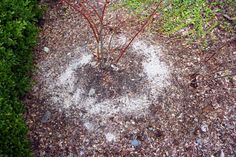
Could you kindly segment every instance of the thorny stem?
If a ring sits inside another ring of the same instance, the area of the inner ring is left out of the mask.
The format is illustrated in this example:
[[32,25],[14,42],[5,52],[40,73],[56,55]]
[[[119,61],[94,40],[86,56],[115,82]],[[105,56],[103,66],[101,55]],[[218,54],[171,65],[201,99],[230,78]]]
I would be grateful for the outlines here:
[[[105,0],[105,2],[102,2],[103,6],[101,10],[101,15],[98,11],[93,5],[89,4],[89,0],[81,0],[78,5],[70,3],[70,0],[61,0],[61,2],[64,2],[75,10],[79,12],[84,18],[88,23],[92,31],[97,43],[97,56],[98,60],[99,60],[101,56],[102,62],[101,64],[103,64],[104,60],[104,53],[103,49],[104,43],[103,38],[104,34],[103,31],[106,27],[105,23],[104,25],[104,20],[107,8],[110,3],[110,0]],[[145,28],[149,23],[150,20],[152,19],[163,0],[161,0],[158,4],[156,8],[151,14],[146,21],[141,27],[140,30],[138,30],[130,40],[126,46],[124,46],[124,48],[120,50],[119,55],[115,63],[118,63],[119,61],[123,56],[127,50],[128,48],[134,40]],[[99,21],[100,25],[100,26],[94,22],[94,20],[91,16],[95,13]],[[112,35],[110,39],[109,48],[108,50],[110,50],[110,46],[113,35]],[[99,7],[99,2],[97,1],[98,9]],[[89,9],[90,7],[92,10],[92,11]]]
[[[99,40],[97,50],[97,55],[100,56],[101,56],[101,65],[103,65],[104,61],[104,56],[103,45],[104,47],[103,42],[103,35],[104,25],[105,27],[104,22],[105,12],[108,5],[110,3],[109,0],[106,0],[104,5],[103,6],[101,16],[97,13],[98,18],[99,16],[100,21],[100,25]],[[99,57],[98,58],[99,60]]]
[[158,3],[158,4],[156,8],[148,18],[146,22],[142,25],[141,29],[134,35],[126,46],[121,50],[117,59],[115,62],[116,63],[120,62],[119,61],[123,56],[128,48],[134,40],[145,28],[149,23],[149,22],[153,17],[156,13],[156,11],[157,11],[159,7],[162,2],[162,0]]

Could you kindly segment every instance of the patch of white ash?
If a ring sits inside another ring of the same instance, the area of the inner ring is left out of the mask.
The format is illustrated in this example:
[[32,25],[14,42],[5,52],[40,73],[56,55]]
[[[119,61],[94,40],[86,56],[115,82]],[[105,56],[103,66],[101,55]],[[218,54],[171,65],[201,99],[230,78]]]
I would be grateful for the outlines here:
[[63,72],[59,78],[60,85],[61,84],[69,83],[73,83],[73,81],[75,81],[70,79],[74,79],[74,72],[77,68],[90,63],[92,59],[93,56],[90,54],[86,53],[82,55],[81,58],[74,60],[72,64],[69,65],[69,66],[64,73]]
[[[122,117],[126,115],[142,116],[149,113],[148,109],[152,102],[158,96],[158,92],[169,82],[166,81],[168,77],[168,68],[164,63],[160,61],[161,49],[159,46],[155,46],[145,41],[141,40],[136,40],[132,45],[130,53],[140,54],[145,57],[141,64],[143,67],[143,72],[137,75],[147,76],[147,84],[144,84],[144,88],[150,89],[152,93],[151,97],[148,93],[138,93],[126,94],[118,96],[114,98],[105,99],[99,102],[97,97],[96,92],[89,92],[84,90],[82,82],[78,82],[78,77],[81,78],[86,77],[82,75],[78,76],[76,70],[83,70],[84,66],[89,64],[90,66],[94,67],[94,61],[92,59],[92,55],[87,52],[83,52],[81,55],[76,55],[77,51],[83,48],[79,48],[71,53],[75,55],[75,57],[69,59],[68,62],[59,66],[63,67],[64,71],[56,69],[44,70],[45,80],[44,88],[46,97],[50,96],[50,100],[53,105],[58,107],[59,110],[64,109],[73,109],[74,108],[86,110],[81,117],[84,122],[85,127],[89,132],[94,130],[93,124],[99,120],[96,119],[99,119],[107,125],[110,124],[105,122],[112,116],[117,116]],[[105,136],[108,142],[115,141],[118,135],[116,137],[114,134],[108,133]],[[116,39],[118,44],[126,42],[126,37],[121,36]],[[50,62],[52,63],[56,60],[62,60],[59,56],[54,58],[50,58]]]
[[134,113],[141,115],[145,114],[150,104],[150,102],[145,95],[142,95],[138,96],[138,95],[134,97],[125,96],[121,96],[115,99],[108,99],[100,103],[96,103],[96,99],[94,98],[89,98],[84,101],[81,106],[83,106],[87,111],[90,116],[93,115],[98,115],[104,118],[111,117],[111,116],[119,114],[119,113],[123,115],[132,114],[136,114]]
[[153,87],[155,88],[157,84],[159,86],[162,87],[166,86],[169,73],[169,71],[167,67],[164,63],[160,61],[160,56],[162,52],[161,48],[159,46],[149,45],[143,41],[139,40],[139,41],[134,42],[132,46],[133,50],[134,51],[139,53],[142,54],[147,57],[145,61],[142,63],[144,68],[144,73],[148,76],[150,83],[151,83],[155,86]]
[[83,89],[79,88],[75,88],[75,77],[74,73],[76,69],[82,66],[90,63],[92,59],[92,55],[87,53],[84,53],[79,59],[75,59],[67,68],[61,75],[60,74],[57,80],[53,80],[55,81],[54,85],[54,89],[53,93],[57,94],[53,96],[52,97],[52,101],[53,99],[54,103],[58,103],[63,104],[63,107],[68,108],[72,106],[73,105],[77,105],[79,101],[80,103],[81,97],[81,96],[84,92]]

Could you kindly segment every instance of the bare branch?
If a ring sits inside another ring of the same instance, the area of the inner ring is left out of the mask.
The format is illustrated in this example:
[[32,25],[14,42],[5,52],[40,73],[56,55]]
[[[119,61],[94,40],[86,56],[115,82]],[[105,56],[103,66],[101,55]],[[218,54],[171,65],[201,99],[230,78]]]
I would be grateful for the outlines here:
[[117,64],[119,61],[123,56],[128,48],[134,40],[145,28],[148,24],[149,22],[153,17],[156,13],[156,11],[157,11],[159,7],[162,2],[161,0],[155,9],[152,13],[148,18],[145,23],[144,23],[139,31],[134,35],[126,46],[121,50],[119,55],[116,61]]
[[[89,25],[93,32],[95,38],[98,43],[99,41],[98,34],[98,30],[95,23],[93,21],[90,15],[91,14],[86,14],[85,12],[87,11],[83,6],[81,2],[80,5],[80,6],[73,5],[67,0],[62,0],[60,1],[64,2],[75,10],[79,12],[87,21]],[[79,8],[81,8],[82,6],[82,9]]]

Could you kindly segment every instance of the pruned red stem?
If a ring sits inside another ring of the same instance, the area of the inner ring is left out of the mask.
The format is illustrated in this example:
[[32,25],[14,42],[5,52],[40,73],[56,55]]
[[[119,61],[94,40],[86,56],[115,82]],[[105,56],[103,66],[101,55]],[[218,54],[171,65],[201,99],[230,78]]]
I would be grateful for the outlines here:
[[94,12],[97,16],[100,21],[101,24],[103,20],[101,15],[99,15],[98,11],[94,8],[95,7],[89,4],[88,2],[87,4]]
[[118,57],[115,62],[116,63],[118,63],[121,58],[122,58],[126,51],[134,40],[145,28],[148,24],[148,23],[153,17],[156,13],[156,11],[157,11],[159,7],[162,2],[163,1],[160,1],[156,8],[148,18],[146,21],[138,31],[131,39],[128,43],[120,52]]
[[68,0],[62,0],[62,2],[64,2],[68,4],[70,6],[75,10],[79,12],[87,21],[89,23],[90,27],[92,30],[95,38],[97,42],[99,42],[98,31],[98,30],[95,23],[93,21],[90,15],[91,14],[87,14],[83,12],[80,8],[82,7],[82,9],[86,12],[87,10],[86,9],[82,4],[81,2],[80,5],[81,6],[76,6],[71,4]]

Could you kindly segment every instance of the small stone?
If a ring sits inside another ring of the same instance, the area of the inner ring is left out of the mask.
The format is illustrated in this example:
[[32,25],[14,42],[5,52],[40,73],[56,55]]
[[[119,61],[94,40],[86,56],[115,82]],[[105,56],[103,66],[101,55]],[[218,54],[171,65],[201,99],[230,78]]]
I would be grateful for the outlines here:
[[207,132],[208,130],[208,125],[204,124],[201,126],[201,131],[203,132]]
[[132,119],[131,122],[131,124],[135,125],[135,123]]
[[91,88],[89,91],[88,95],[91,97],[95,95],[96,92],[95,89]]
[[51,112],[50,111],[46,111],[41,120],[42,123],[46,123],[50,121],[51,116]]
[[224,150],[221,150],[220,157],[225,157],[225,155],[223,151]]
[[202,145],[202,140],[200,139],[196,139],[196,142],[198,145]]
[[111,64],[111,68],[116,71],[120,70],[119,69],[116,65]]
[[135,147],[139,146],[141,143],[140,141],[135,139],[136,140],[132,140],[131,143],[131,145]]
[[94,61],[95,62],[91,62],[90,64],[92,67],[96,66],[97,63]]
[[43,51],[47,53],[51,50],[47,47],[44,47],[43,50]]

